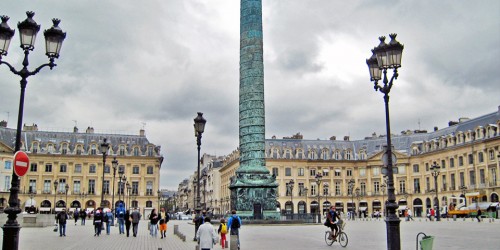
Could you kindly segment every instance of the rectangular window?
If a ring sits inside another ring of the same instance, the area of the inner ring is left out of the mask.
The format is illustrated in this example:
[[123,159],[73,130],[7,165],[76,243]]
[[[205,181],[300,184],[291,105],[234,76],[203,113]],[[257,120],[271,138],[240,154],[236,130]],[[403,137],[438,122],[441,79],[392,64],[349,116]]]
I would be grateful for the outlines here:
[[155,169],[151,166],[148,166],[147,169],[147,174],[153,174],[154,170]]
[[484,162],[484,157],[482,152],[479,152],[478,156],[478,160],[480,163]]
[[298,183],[299,192],[299,196],[305,196],[304,189],[304,183]]
[[104,180],[104,194],[109,195],[110,191],[110,181],[108,180]]
[[450,189],[452,190],[456,190],[456,186],[455,175],[456,174],[452,173],[450,175]]
[[404,165],[400,165],[396,167],[398,168],[398,174],[406,174],[406,167]]
[[429,171],[429,164],[427,163],[425,163],[425,167],[426,171]]
[[51,180],[44,180],[44,182],[43,193],[47,194],[51,193]]
[[341,170],[340,169],[336,169],[334,170],[335,172],[334,176],[336,177],[340,177],[341,175]]
[[445,191],[447,190],[446,175],[442,175],[442,190]]
[[328,177],[329,175],[329,169],[323,169],[322,172],[323,177]]
[[95,193],[95,180],[91,179],[90,181],[89,179],[88,186],[88,194],[94,195]]
[[364,168],[360,168],[359,171],[359,173],[361,177],[365,177],[366,175],[366,169]]
[[8,191],[10,190],[11,182],[11,177],[12,176],[9,175],[5,176],[4,191]]
[[441,160],[441,168],[444,169],[446,168],[446,161],[445,160]]
[[399,192],[401,193],[405,193],[406,191],[406,189],[405,180],[400,180],[399,183]]
[[73,184],[73,193],[76,194],[80,194],[80,184],[81,186],[80,180],[75,180]]
[[349,177],[352,176],[352,169],[347,169],[346,175]]
[[292,175],[291,172],[291,168],[285,168],[285,176],[291,176]]
[[298,171],[298,176],[304,176],[304,168],[299,168]]
[[63,173],[67,172],[67,165],[65,164],[61,164],[60,167],[60,172]]
[[48,163],[45,165],[45,172],[52,172],[52,164]]
[[278,172],[279,174],[278,168],[274,167],[272,170],[272,174],[276,177],[279,176]]
[[461,187],[465,186],[465,179],[464,172],[460,172],[460,177],[459,175],[460,181],[460,185]]
[[139,174],[139,166],[134,166],[133,169],[133,174]]
[[12,162],[10,161],[5,161],[4,163],[4,167],[6,170],[10,170],[12,167]]
[[479,170],[480,174],[480,184],[485,184],[486,180],[485,179],[485,170],[483,169],[481,169]]
[[76,164],[74,170],[75,173],[81,173],[82,171],[82,165],[80,164]]
[[374,193],[377,194],[380,192],[380,183],[377,181],[375,181],[373,182],[374,186]]
[[414,181],[414,191],[415,193],[419,193],[421,192],[420,187],[420,180],[419,178],[415,178]]
[[428,193],[431,189],[430,188],[430,178],[428,177],[426,177],[426,189]]
[[104,173],[110,173],[110,166],[109,165],[105,165],[104,169]]
[[58,192],[62,194],[63,193],[65,193],[66,179],[61,179],[63,178],[59,179],[59,183]]
[[469,164],[473,164],[474,163],[474,159],[473,154],[469,154],[468,157],[468,162]]
[[93,165],[93,164],[89,166],[89,173],[96,173],[96,165]]
[[37,163],[31,163],[30,166],[30,171],[33,172],[37,172]]
[[153,195],[153,183],[152,181],[148,181],[146,184],[146,195]]
[[461,156],[459,156],[458,160],[458,164],[459,166],[463,166],[463,157]]
[[419,165],[418,164],[414,164],[413,167],[413,172],[415,173],[419,173]]
[[311,196],[317,196],[316,189],[317,191],[317,186],[316,185],[312,185],[311,188]]
[[378,167],[374,167],[372,168],[373,170],[373,175],[376,176],[380,175],[380,168]]
[[29,181],[29,188],[28,192],[31,193],[36,193],[36,180],[32,179],[30,180]]
[[134,195],[138,195],[139,186],[139,182],[134,181],[133,183],[132,181],[132,194]]
[[454,162],[454,158],[450,158],[450,168],[454,168],[455,166]]
[[316,173],[316,169],[310,169],[310,175],[311,177],[315,177]]
[[469,173],[469,177],[470,185],[472,185],[472,186],[476,184],[475,177],[475,171],[473,170],[472,169]]
[[335,185],[335,195],[340,196],[341,194],[341,184],[340,182],[336,182]]

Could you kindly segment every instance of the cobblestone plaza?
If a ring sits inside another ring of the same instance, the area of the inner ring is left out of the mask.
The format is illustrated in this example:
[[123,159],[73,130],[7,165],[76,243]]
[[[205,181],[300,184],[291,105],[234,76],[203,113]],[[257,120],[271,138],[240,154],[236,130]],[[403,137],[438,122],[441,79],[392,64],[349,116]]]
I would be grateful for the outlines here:
[[[167,239],[153,238],[147,232],[147,221],[141,221],[138,237],[128,237],[118,234],[118,229],[114,227],[111,234],[94,237],[92,224],[90,220],[86,226],[76,225],[70,222],[67,226],[67,237],[59,237],[59,234],[52,231],[53,227],[37,228],[22,228],[21,232],[19,248],[24,250],[39,249],[64,250],[71,249],[155,249],[195,250],[196,243],[190,240],[194,234],[194,227],[189,221],[169,221]],[[491,222],[487,219],[480,223],[472,219],[446,220],[439,222],[429,222],[424,219],[416,218],[414,222],[401,221],[401,249],[416,249],[416,235],[421,232],[434,236],[434,249],[452,249],[456,250],[475,249],[500,249],[500,221]],[[331,246],[326,245],[324,239],[324,233],[326,229],[322,224],[295,224],[293,225],[243,225],[241,231],[241,249],[286,249],[290,250],[341,249],[340,245],[335,243]],[[350,239],[346,249],[386,249],[386,229],[384,221],[357,221],[347,221],[345,231]],[[187,236],[186,242],[181,241],[173,232],[174,225],[179,225],[179,231]],[[213,249],[220,249],[220,245],[216,245]]]

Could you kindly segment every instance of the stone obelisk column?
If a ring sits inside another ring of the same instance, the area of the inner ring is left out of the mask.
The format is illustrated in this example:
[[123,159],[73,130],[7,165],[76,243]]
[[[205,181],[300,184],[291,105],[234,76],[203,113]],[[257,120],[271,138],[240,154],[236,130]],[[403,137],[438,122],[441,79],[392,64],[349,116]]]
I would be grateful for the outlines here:
[[240,165],[236,172],[236,176],[232,180],[230,187],[231,191],[231,208],[238,210],[239,215],[247,218],[262,219],[276,216],[276,191],[278,185],[267,169],[265,163],[265,121],[264,88],[263,43],[262,14],[262,0],[241,0],[240,19],[240,72],[239,125]]

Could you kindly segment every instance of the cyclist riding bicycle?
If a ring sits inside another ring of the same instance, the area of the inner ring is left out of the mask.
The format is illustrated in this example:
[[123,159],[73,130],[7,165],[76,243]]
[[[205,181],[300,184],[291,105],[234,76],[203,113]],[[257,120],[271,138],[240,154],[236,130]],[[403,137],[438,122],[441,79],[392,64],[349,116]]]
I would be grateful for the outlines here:
[[331,234],[329,238],[335,240],[338,232],[337,222],[336,224],[337,217],[341,222],[341,219],[338,213],[336,212],[335,207],[336,206],[331,206],[326,218],[324,225],[330,228],[331,230]]

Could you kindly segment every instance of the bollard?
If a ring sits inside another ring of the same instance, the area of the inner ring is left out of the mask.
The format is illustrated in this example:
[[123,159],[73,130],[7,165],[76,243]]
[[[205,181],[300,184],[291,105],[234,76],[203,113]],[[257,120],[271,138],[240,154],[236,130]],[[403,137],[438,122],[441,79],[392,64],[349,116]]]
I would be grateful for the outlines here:
[[178,230],[178,225],[174,225],[174,234],[177,234]]
[[237,242],[238,236],[236,235],[230,235],[230,250],[238,250],[238,247]]
[[195,250],[200,250],[199,245],[196,245],[195,248]]

